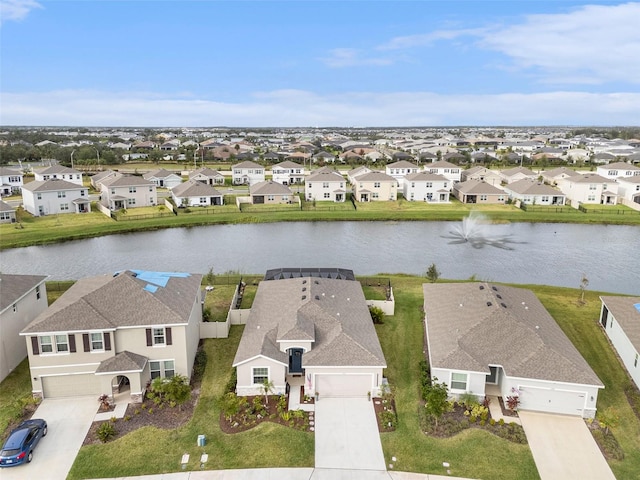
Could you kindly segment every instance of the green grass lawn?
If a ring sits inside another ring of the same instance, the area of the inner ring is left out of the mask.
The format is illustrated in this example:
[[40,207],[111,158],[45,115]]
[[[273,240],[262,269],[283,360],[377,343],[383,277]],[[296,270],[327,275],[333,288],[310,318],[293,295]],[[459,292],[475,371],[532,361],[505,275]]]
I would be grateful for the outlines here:
[[0,384],[0,440],[4,440],[4,433],[11,421],[20,417],[24,403],[32,400],[31,389],[30,374],[28,360],[25,358]]

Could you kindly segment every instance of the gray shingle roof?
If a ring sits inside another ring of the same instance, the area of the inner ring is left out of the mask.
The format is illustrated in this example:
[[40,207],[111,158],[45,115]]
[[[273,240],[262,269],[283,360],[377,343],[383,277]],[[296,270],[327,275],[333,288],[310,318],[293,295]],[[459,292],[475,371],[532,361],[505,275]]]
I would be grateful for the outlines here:
[[103,179],[101,183],[105,186],[110,187],[116,187],[139,186],[155,186],[155,184],[149,180],[139,176],[124,174],[123,174]]
[[232,169],[261,169],[265,168],[255,162],[249,161],[246,161],[239,163],[232,166]]
[[53,174],[72,174],[74,175],[83,173],[77,170],[61,165],[54,165],[52,166],[42,168],[34,169],[34,172],[40,175]]
[[268,180],[254,184],[249,187],[250,195],[292,195],[293,193],[288,187],[272,180]]
[[374,181],[387,182],[391,182],[396,183],[397,181],[395,178],[385,173],[376,171],[374,171],[367,173],[363,174],[357,177],[358,183],[363,181],[367,182]]
[[73,190],[78,190],[87,189],[84,186],[72,183],[65,180],[57,179],[49,179],[51,180],[39,181],[34,181],[27,184],[23,185],[23,189],[33,192],[57,191],[66,190],[64,191]]
[[510,190],[518,194],[539,195],[546,195],[565,196],[562,192],[537,180],[526,178],[505,186],[505,190]]
[[490,373],[488,365],[502,365],[507,376],[603,386],[603,384],[531,290],[504,286],[494,286],[487,283],[461,283],[457,284],[423,284],[425,319],[432,367]]
[[126,270],[116,275],[105,275],[86,278],[78,281],[53,304],[21,332],[30,333],[66,331],[106,330],[129,326],[166,325],[187,323],[193,306],[199,293],[202,274],[164,274],[166,286],[158,286],[157,280],[147,280],[144,274]]
[[640,303],[640,297],[608,296],[601,296],[600,298],[612,315],[613,315],[636,350],[640,351],[640,311],[634,306]]
[[208,197],[223,196],[220,192],[211,186],[192,179],[178,185],[171,190],[176,197]]
[[15,212],[16,210],[16,208],[11,206],[11,205],[3,201],[0,201],[0,212]]
[[473,179],[458,183],[454,186],[454,189],[460,192],[467,194],[471,193],[476,194],[499,195],[503,195],[506,193],[504,191],[482,180],[476,180]]
[[431,173],[427,171],[421,171],[415,173],[409,174],[405,176],[405,179],[411,181],[415,181],[419,182],[424,181],[444,181],[448,182],[449,180],[445,177],[439,174]]
[[123,351],[101,362],[95,372],[97,374],[104,373],[135,372],[139,372],[143,370],[147,362],[147,357],[128,351]]
[[234,360],[234,366],[258,355],[263,355],[286,364],[289,356],[278,348],[278,340],[313,340],[312,350],[303,354],[303,366],[387,366],[359,281],[307,277],[269,281],[264,281],[260,283],[243,335]]
[[329,182],[344,182],[345,180],[343,176],[339,173],[337,171],[326,168],[323,168],[316,171],[307,177],[306,182],[324,181]]
[[3,274],[0,273],[0,313],[12,305],[29,292],[42,283],[48,278],[47,276],[29,275]]

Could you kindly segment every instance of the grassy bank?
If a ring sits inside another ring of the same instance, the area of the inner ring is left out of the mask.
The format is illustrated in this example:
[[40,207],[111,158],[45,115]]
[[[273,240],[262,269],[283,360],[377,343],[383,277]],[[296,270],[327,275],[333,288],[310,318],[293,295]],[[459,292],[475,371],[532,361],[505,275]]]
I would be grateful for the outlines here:
[[[232,209],[206,214],[199,213],[197,208],[189,209],[190,213],[181,212],[177,215],[159,218],[149,218],[130,221],[116,221],[100,213],[55,215],[35,218],[23,211],[20,215],[20,224],[0,224],[0,249],[22,247],[95,237],[104,235],[178,227],[190,227],[207,225],[312,221],[460,221],[472,211],[480,211],[492,221],[500,223],[515,222],[640,225],[640,213],[624,206],[607,213],[583,213],[577,210],[559,213],[534,210],[526,212],[511,205],[467,205],[455,201],[449,204],[437,205],[400,200],[395,202],[377,202],[357,204],[357,209],[337,210],[304,210],[271,211],[255,206],[251,212],[242,212]],[[135,208],[129,211],[133,216]]]

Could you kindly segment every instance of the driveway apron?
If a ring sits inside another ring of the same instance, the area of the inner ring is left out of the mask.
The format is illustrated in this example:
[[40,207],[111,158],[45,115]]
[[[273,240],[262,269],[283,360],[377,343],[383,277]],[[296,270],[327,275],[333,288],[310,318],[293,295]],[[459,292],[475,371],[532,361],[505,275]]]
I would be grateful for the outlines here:
[[524,411],[520,411],[519,416],[524,429],[539,473],[542,480],[570,479],[589,480],[615,480],[615,477],[599,449],[583,419],[579,417]]
[[33,459],[31,463],[9,468],[4,468],[0,473],[2,480],[46,479],[57,480],[64,480],[68,473],[91,425],[98,407],[97,396],[51,399],[44,399],[37,409],[32,418],[41,418],[47,421],[48,427],[48,434],[39,443],[34,452]]
[[364,398],[321,398],[315,405],[315,468],[320,469],[326,468],[333,469],[366,470],[386,471],[386,467],[376,420],[373,403]]

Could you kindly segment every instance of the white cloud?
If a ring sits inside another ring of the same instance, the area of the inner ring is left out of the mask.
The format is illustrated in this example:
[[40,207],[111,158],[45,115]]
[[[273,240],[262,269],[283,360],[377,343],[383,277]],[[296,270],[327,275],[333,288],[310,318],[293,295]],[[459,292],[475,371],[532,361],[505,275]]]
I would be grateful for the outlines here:
[[3,23],[7,21],[18,21],[22,20],[34,9],[39,8],[43,8],[41,4],[34,0],[0,0],[0,23]]
[[3,105],[1,125],[116,126],[264,126],[414,126],[481,125],[637,125],[640,108],[640,93],[626,92],[608,94],[561,91],[531,94],[516,93],[476,95],[442,95],[428,92],[366,93],[350,93],[323,95],[301,90],[282,90],[255,93],[247,102],[233,103],[182,97],[178,95],[161,95],[137,92],[119,93],[65,90],[45,93],[0,93],[0,101]]
[[337,68],[361,66],[385,66],[393,63],[392,59],[377,57],[379,58],[363,58],[361,55],[361,51],[353,48],[338,48],[330,51],[329,56],[321,59],[329,68]]
[[483,35],[487,30],[483,28],[477,29],[442,30],[438,30],[425,34],[421,34],[397,37],[393,38],[388,42],[376,48],[379,50],[395,50],[430,46],[434,43],[441,40],[454,40],[460,37],[467,36],[477,37]]

